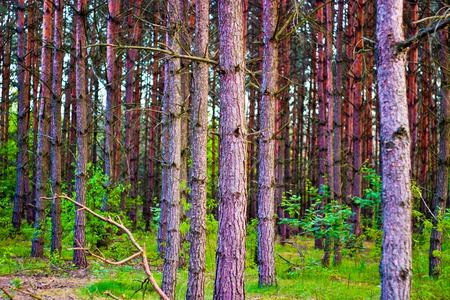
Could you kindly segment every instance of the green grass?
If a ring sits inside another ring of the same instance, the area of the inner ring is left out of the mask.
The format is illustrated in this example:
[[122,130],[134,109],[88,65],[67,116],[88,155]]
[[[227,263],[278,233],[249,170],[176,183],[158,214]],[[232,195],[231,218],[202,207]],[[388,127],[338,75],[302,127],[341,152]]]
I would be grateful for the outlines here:
[[[258,288],[257,266],[254,262],[255,244],[255,232],[250,229],[247,243],[246,286],[247,299],[378,299],[380,295],[380,279],[379,274],[380,246],[374,242],[364,242],[362,248],[355,251],[344,250],[342,264],[337,267],[323,268],[320,263],[323,252],[314,248],[312,239],[303,237],[294,240],[304,255],[303,261],[293,245],[276,243],[276,262],[278,286],[267,288]],[[70,262],[72,253],[64,249],[61,260],[39,259],[30,259],[31,233],[27,228],[24,235],[2,239],[0,246],[0,275],[11,276],[11,281],[17,275],[51,274],[62,277],[70,277],[74,270]],[[135,261],[127,265],[115,267],[90,259],[90,274],[98,280],[86,287],[80,287],[77,292],[80,298],[89,299],[93,294],[96,300],[103,297],[103,292],[108,291],[117,296],[125,295],[128,299],[141,287],[144,274],[140,265]],[[413,253],[413,274],[412,299],[450,299],[450,257],[447,241],[442,253],[443,265],[443,274],[438,281],[428,277],[428,250],[427,233],[420,241],[416,242]],[[150,262],[156,281],[161,283],[161,271],[162,261],[156,258],[156,234],[144,234],[138,231],[136,238],[140,244],[145,243]],[[214,279],[215,257],[214,251],[216,235],[214,231],[208,236],[206,260],[207,270],[206,299],[212,299]],[[102,251],[106,257],[122,258],[134,250],[122,235],[111,249]],[[177,299],[184,299],[187,286],[188,271],[186,266],[178,272]],[[149,283],[146,294],[146,299],[159,299]],[[142,299],[142,290],[134,295],[133,299]],[[279,255],[293,263],[287,263]],[[68,244],[63,247],[68,248],[72,246]],[[51,267],[53,262],[58,267]],[[47,246],[45,254],[49,255]]]

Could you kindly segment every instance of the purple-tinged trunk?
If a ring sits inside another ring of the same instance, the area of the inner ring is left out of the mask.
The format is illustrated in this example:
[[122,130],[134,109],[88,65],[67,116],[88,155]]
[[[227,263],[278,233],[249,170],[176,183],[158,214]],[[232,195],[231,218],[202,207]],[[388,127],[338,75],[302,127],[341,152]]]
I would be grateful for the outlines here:
[[277,4],[277,0],[263,0],[263,45],[264,49],[263,60],[261,94],[262,96],[260,106],[260,125],[261,131],[259,139],[259,150],[258,205],[258,256],[257,260],[258,266],[258,279],[259,286],[273,286],[277,284],[276,277],[274,243],[275,245],[275,220],[274,197],[275,188],[274,159],[274,141],[273,136],[275,132],[275,94],[277,89],[278,49],[278,41],[273,38],[276,34],[278,17]]
[[395,43],[399,42],[404,40],[402,24],[403,6],[403,0],[377,0],[377,32],[378,50],[377,73],[381,131],[380,129],[382,173],[383,233],[382,258],[380,270],[381,276],[381,299],[410,299],[411,293],[412,265],[411,259],[412,245],[411,211],[412,201],[410,173],[411,169],[410,148],[410,140],[408,118],[408,109],[406,95],[406,83],[405,74],[406,52],[396,52]]

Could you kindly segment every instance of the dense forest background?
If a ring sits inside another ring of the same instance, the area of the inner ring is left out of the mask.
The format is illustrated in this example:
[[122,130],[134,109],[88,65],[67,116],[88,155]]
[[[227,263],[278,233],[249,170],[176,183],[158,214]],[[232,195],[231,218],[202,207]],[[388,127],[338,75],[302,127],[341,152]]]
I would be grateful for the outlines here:
[[[70,247],[75,267],[86,268],[91,249],[109,249],[118,237],[132,233],[157,239],[155,260],[161,259],[163,271],[161,297],[175,298],[178,268],[188,268],[187,299],[203,299],[205,276],[205,247],[216,249],[214,299],[244,299],[245,263],[252,256],[259,270],[258,286],[277,286],[275,240],[285,246],[300,237],[314,240],[314,248],[321,250],[319,259],[324,268],[341,265],[344,258],[374,242],[386,266],[398,256],[402,262],[393,264],[399,285],[381,274],[385,298],[390,283],[399,294],[412,287],[411,249],[417,245],[427,250],[428,276],[437,282],[450,276],[442,261],[448,260],[448,191],[450,127],[449,12],[449,1],[378,1],[370,0],[298,1],[115,0],[41,0],[3,0],[0,7],[1,105],[0,134],[0,218],[2,240],[28,236],[32,257],[59,256]],[[396,43],[384,49],[383,26],[393,23],[384,14],[384,6],[400,23],[387,30]],[[393,61],[402,61],[399,72],[387,73],[383,64],[390,50],[395,51]],[[111,215],[118,228],[88,213],[87,209],[105,216]],[[212,231],[217,239],[217,249],[208,242]],[[254,247],[247,257],[249,238]],[[404,89],[394,87],[404,82]]]

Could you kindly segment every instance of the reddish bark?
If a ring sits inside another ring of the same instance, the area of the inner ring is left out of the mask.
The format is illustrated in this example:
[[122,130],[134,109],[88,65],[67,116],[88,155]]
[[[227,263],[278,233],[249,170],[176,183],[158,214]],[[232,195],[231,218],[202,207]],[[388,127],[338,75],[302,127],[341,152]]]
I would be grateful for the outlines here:
[[[2,39],[3,56],[2,60],[3,64],[2,69],[2,90],[0,128],[1,132],[0,137],[0,147],[5,148],[8,142],[9,138],[9,121],[10,99],[11,68],[11,44],[12,36],[8,28],[10,25],[10,17],[8,13],[6,23],[1,30],[4,32]],[[2,174],[4,174],[4,170],[6,170],[7,166],[8,155],[3,155],[5,156],[0,155],[0,168],[2,168]]]
[[[353,74],[354,78],[353,83],[354,87],[352,89],[354,94],[353,101],[354,114],[353,119],[353,182],[352,197],[356,197],[361,198],[362,194],[362,175],[361,171],[362,163],[362,109],[363,102],[362,100],[363,86],[363,82],[362,78],[363,70],[363,63],[362,50],[364,43],[362,37],[364,16],[363,12],[364,0],[358,0],[354,2],[356,6],[355,29],[355,55],[353,65]],[[361,235],[361,207],[352,199],[351,206],[353,214],[351,218],[351,221],[353,225],[352,232],[356,238]]]
[[120,0],[108,0],[107,38],[107,43],[111,46],[107,46],[107,54],[106,58],[107,62],[107,85],[106,87],[107,93],[105,113],[105,141],[105,172],[108,177],[105,183],[105,187],[107,191],[107,195],[103,198],[103,211],[109,211],[108,196],[110,190],[114,188],[117,176],[116,172],[117,152],[117,144],[115,140],[120,140],[120,136],[117,136],[118,119],[118,111],[120,108],[120,85],[118,80],[119,78],[119,61],[117,48],[113,45],[117,44],[118,36],[118,18],[120,10]]
[[[89,150],[87,140],[88,135],[87,118],[86,79],[86,60],[87,56],[86,45],[86,28],[87,0],[77,0],[76,5],[77,12],[76,13],[76,78],[77,122],[77,167],[75,188],[76,194],[76,202],[82,205],[86,205],[86,191],[87,169],[87,162]],[[86,224],[85,211],[77,209],[75,215],[74,248],[85,248],[86,240],[85,234]],[[86,255],[84,249],[74,249],[73,261],[76,267],[83,268],[87,266]]]
[[[54,10],[54,15],[53,22],[54,27],[53,38],[53,71],[52,88],[53,92],[51,96],[51,115],[52,115],[50,128],[52,140],[51,141],[51,169],[52,191],[53,195],[61,195],[62,184],[61,179],[61,108],[62,86],[63,59],[64,55],[62,47],[63,33],[63,16],[64,2],[61,0],[53,0]],[[60,256],[61,252],[62,227],[61,220],[61,199],[53,196],[51,212],[52,222],[52,235],[51,252],[54,253],[56,251]]]
[[[338,0],[337,32],[336,35],[336,81],[334,99],[334,124],[333,129],[334,139],[334,143],[333,147],[334,151],[334,167],[333,172],[334,180],[333,178],[334,188],[334,199],[338,204],[342,204],[341,173],[342,145],[341,141],[342,123],[342,104],[343,94],[342,87],[344,83],[342,74],[343,70],[343,22],[344,0]],[[339,265],[342,259],[340,251],[340,242],[337,238],[335,241],[335,249],[334,264]]]
[[43,5],[42,40],[41,63],[41,75],[40,73],[41,88],[39,110],[39,121],[37,147],[36,180],[36,217],[34,226],[35,232],[32,244],[31,257],[42,257],[44,248],[44,233],[46,218],[45,212],[46,206],[47,187],[49,156],[49,143],[50,107],[50,96],[52,61],[52,40],[52,15],[53,5],[50,0],[44,0]]
[[[439,127],[440,138],[439,143],[438,181],[433,212],[434,216],[443,218],[446,211],[448,196],[448,186],[450,162],[450,148],[449,150],[450,138],[450,75],[448,69],[450,65],[448,48],[449,44],[449,37],[448,32],[442,31],[438,33],[440,42],[439,51],[439,62],[441,66],[441,101]],[[442,229],[437,228],[438,222],[434,217],[433,222],[433,227],[430,238],[429,261],[429,275],[435,277],[439,277],[442,273],[441,251],[444,237]],[[434,252],[439,250],[439,253]]]
[[[127,109],[125,113],[126,117],[125,134],[125,150],[127,161],[125,167],[129,172],[130,189],[129,193],[130,197],[131,205],[129,212],[130,219],[133,223],[133,227],[136,227],[137,220],[136,211],[136,199],[138,195],[138,177],[139,155],[140,103],[140,96],[139,85],[140,78],[139,73],[135,71],[138,54],[137,49],[130,49],[127,51],[126,64],[126,98],[125,100]],[[133,14],[128,15],[128,33],[131,37],[131,45],[139,45],[141,33],[140,8],[142,0],[136,0],[129,3],[133,8]]]
[[17,32],[18,32],[17,41],[17,53],[18,93],[17,97],[18,99],[17,134],[18,145],[17,164],[17,168],[16,187],[13,212],[12,221],[13,226],[16,231],[20,231],[22,217],[24,206],[27,202],[27,198],[25,184],[28,180],[27,167],[28,169],[28,131],[29,109],[29,77],[30,75],[26,63],[30,61],[29,59],[30,55],[28,55],[26,59],[27,48],[25,44],[25,0],[19,0],[18,5]]
[[[330,201],[333,201],[335,196],[334,187],[334,134],[333,136],[334,116],[333,79],[332,65],[333,63],[333,20],[332,3],[329,3],[325,6],[326,10],[326,17],[325,17],[327,33],[325,38],[326,46],[325,52],[324,73],[324,89],[327,111],[328,109],[327,118],[327,172],[328,184],[330,196]],[[331,251],[331,238],[327,235],[325,238],[324,253],[322,260],[322,265],[328,268]]]

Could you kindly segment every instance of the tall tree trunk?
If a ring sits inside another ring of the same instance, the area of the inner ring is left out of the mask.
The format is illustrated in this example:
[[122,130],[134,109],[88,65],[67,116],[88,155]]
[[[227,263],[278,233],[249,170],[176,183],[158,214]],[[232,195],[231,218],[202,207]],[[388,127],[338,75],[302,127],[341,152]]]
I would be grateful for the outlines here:
[[13,226],[16,231],[20,231],[21,222],[25,202],[26,204],[26,196],[25,182],[29,180],[26,171],[28,167],[28,131],[29,109],[29,71],[26,64],[25,57],[28,49],[25,44],[25,0],[19,0],[18,5],[17,32],[18,32],[17,41],[17,59],[18,87],[18,99],[17,134],[17,142],[18,146],[17,161],[17,168],[16,187],[13,212],[12,221]]
[[52,190],[53,195],[51,212],[52,226],[52,234],[51,253],[57,252],[59,256],[61,253],[62,228],[61,219],[61,199],[54,195],[61,195],[62,182],[61,181],[61,109],[62,87],[62,80],[63,62],[64,54],[62,50],[63,30],[63,16],[64,2],[61,0],[56,0],[53,2],[54,8],[53,57],[53,72],[52,87],[53,91],[51,99],[51,135],[52,139],[51,144],[51,168]]
[[377,7],[377,26],[378,54],[377,71],[381,129],[380,133],[381,143],[383,218],[383,241],[381,267],[381,299],[410,299],[411,291],[412,267],[411,259],[412,243],[411,212],[412,202],[410,174],[411,169],[410,150],[410,140],[408,118],[408,109],[406,95],[406,81],[405,74],[406,52],[396,52],[395,43],[399,42],[404,40],[402,24],[403,0],[378,0]]
[[109,211],[108,193],[115,187],[116,169],[117,156],[115,150],[117,150],[115,139],[120,139],[115,136],[117,124],[117,106],[120,101],[117,97],[120,86],[118,79],[119,68],[118,65],[117,49],[114,45],[117,43],[118,35],[118,18],[120,10],[120,0],[108,0],[108,14],[109,14],[107,22],[107,42],[109,46],[107,46],[107,84],[106,88],[107,92],[105,118],[105,172],[108,177],[105,183],[105,187],[107,192],[103,199],[103,204],[102,211]]
[[261,97],[260,127],[262,131],[259,140],[260,149],[259,147],[258,212],[258,280],[259,286],[269,286],[276,285],[275,255],[274,251],[275,237],[275,220],[274,197],[275,182],[274,171],[274,141],[272,137],[274,133],[275,125],[275,94],[277,87],[277,67],[278,51],[276,35],[278,17],[277,4],[277,0],[263,0],[263,48],[264,46],[262,77]]
[[[448,48],[449,44],[449,39],[448,32],[438,32],[440,42],[439,51],[439,59],[441,67],[441,104],[439,126],[440,138],[439,143],[438,182],[433,213],[436,218],[443,218],[446,211],[446,206],[448,199],[448,190],[450,159],[450,151],[449,147],[450,141],[450,75],[448,69],[450,65]],[[442,251],[443,237],[443,230],[438,228],[438,221],[433,217],[433,226],[430,239],[429,260],[429,276],[438,277],[442,274],[441,258],[441,254],[434,251]]]
[[[130,49],[127,51],[126,64],[126,106],[125,145],[126,149],[125,151],[127,160],[125,168],[129,170],[130,191],[129,192],[131,204],[129,215],[135,229],[137,221],[136,210],[136,203],[138,192],[138,175],[139,153],[139,131],[140,99],[136,97],[139,93],[139,75],[135,70],[136,61],[138,57],[138,53],[136,49]],[[131,45],[139,45],[140,35],[141,35],[140,8],[142,0],[135,0],[129,5],[133,7],[133,14],[128,15],[128,33],[131,37]]]
[[[3,60],[2,77],[2,95],[0,129],[1,127],[0,147],[5,148],[8,142],[9,138],[9,121],[10,99],[11,68],[11,57],[12,35],[10,32],[9,28],[11,24],[10,18],[10,14],[7,14],[7,18],[6,22],[3,26],[2,30],[4,31],[3,38],[3,55],[2,62]],[[0,174],[6,175],[5,171],[7,167],[8,159],[8,155],[7,153],[3,156],[0,155],[0,167],[2,170]]]
[[[88,131],[87,122],[86,75],[86,28],[87,0],[77,0],[76,5],[76,58],[76,78],[77,120],[77,165],[75,189],[76,193],[76,202],[82,205],[86,205],[86,191],[87,169],[87,162],[89,150],[87,140],[87,135]],[[77,209],[75,215],[74,248],[85,248],[86,240],[85,234],[86,224],[85,211]],[[75,265],[80,268],[86,267],[87,263],[85,251],[81,249],[74,250],[73,261]]]
[[[180,237],[180,178],[181,156],[181,110],[182,100],[181,96],[180,67],[180,59],[176,58],[166,59],[165,66],[165,83],[163,101],[163,111],[162,122],[163,126],[162,141],[162,153],[163,157],[162,166],[163,185],[161,195],[161,201],[165,203],[167,214],[167,231],[164,262],[163,269],[163,276],[161,288],[170,298],[174,299],[175,295],[176,277],[179,257]],[[180,46],[178,43],[180,26],[179,22],[180,4],[179,0],[168,0],[167,5],[167,23],[166,44],[176,53],[180,53]]]
[[[334,140],[334,168],[333,172],[334,180],[333,179],[334,187],[334,199],[338,204],[342,204],[341,170],[342,148],[341,142],[342,122],[342,103],[343,95],[342,86],[344,83],[342,75],[343,69],[343,57],[342,53],[343,49],[343,22],[344,0],[337,0],[338,4],[337,29],[336,38],[336,81],[334,98],[334,124],[333,128]],[[340,240],[336,239],[334,244],[335,248],[334,265],[340,265],[342,257],[340,251]]]
[[245,256],[246,252],[245,243],[246,232],[247,184],[246,164],[247,154],[247,133],[245,111],[245,85],[244,76],[245,68],[242,15],[242,5],[241,0],[218,0],[219,16],[219,48],[220,84],[221,88],[220,95],[219,153],[218,214],[219,225],[216,258],[216,269],[213,299],[232,299],[236,300],[245,299],[244,277],[245,267]]
[[[335,194],[334,189],[335,188],[334,183],[334,136],[333,132],[334,116],[333,79],[333,49],[333,14],[332,1],[325,6],[326,10],[326,14],[325,18],[326,24],[326,47],[325,51],[324,74],[325,75],[324,90],[326,101],[326,106],[328,111],[327,116],[327,174],[330,197],[329,201],[334,201]],[[322,259],[322,264],[324,267],[328,267],[331,254],[332,238],[328,234],[325,238],[324,249],[324,255]]]
[[[354,94],[353,103],[354,112],[353,121],[353,181],[352,199],[356,197],[361,198],[362,194],[362,175],[361,171],[362,163],[362,107],[363,103],[362,94],[362,87],[363,83],[362,79],[363,69],[363,63],[361,50],[362,50],[364,42],[362,38],[363,28],[363,10],[364,0],[355,0],[356,10],[355,18],[356,22],[355,27],[355,43],[356,50],[355,59],[353,65],[353,74],[354,78],[353,82],[354,86],[353,90]],[[353,199],[351,205],[353,214],[351,218],[351,221],[353,225],[352,232],[356,238],[361,235],[361,208]]]
[[[25,66],[26,70],[30,70],[33,66],[35,37],[34,38],[35,31],[34,27],[36,16],[35,11],[37,6],[34,2],[34,0],[28,2],[27,28],[28,26],[27,43],[27,47],[26,45],[28,55],[26,57],[25,62]],[[27,160],[27,164],[23,166],[29,166],[24,169],[24,179],[26,214],[28,224],[33,224],[35,217],[35,207],[36,206],[32,205],[34,201],[32,197],[33,193],[30,187],[29,178],[29,169],[34,165],[34,159],[30,159],[28,154],[25,159]],[[26,78],[25,87],[27,87],[26,92],[29,98],[27,104],[30,105],[31,93],[31,84],[32,72],[28,71],[28,76],[24,78]],[[30,109],[28,106],[28,110],[26,115],[27,139],[30,131]],[[25,138],[24,142],[29,147],[29,143]],[[30,150],[34,150],[33,145]],[[34,116],[33,118],[33,124],[34,122]],[[36,137],[36,134],[33,135]],[[32,132],[36,133],[35,131]],[[34,76],[33,79],[34,82]]]
[[49,159],[49,143],[50,105],[50,100],[51,90],[50,92],[52,65],[51,61],[52,53],[52,43],[51,39],[52,35],[52,15],[53,5],[50,0],[44,0],[43,5],[43,18],[41,64],[41,90],[39,108],[39,122],[37,148],[36,181],[36,205],[35,232],[32,244],[31,257],[42,257],[44,248],[44,236],[46,217],[45,211],[46,205],[48,171]]
[[[190,210],[190,234],[189,273],[186,299],[204,299],[205,271],[206,239],[206,203],[207,181],[207,143],[208,121],[208,64],[200,62],[193,62],[193,93],[191,109],[191,144],[192,166],[190,170],[190,202],[192,206]],[[195,25],[194,54],[195,56],[208,58],[209,26],[209,0],[197,0],[195,4],[196,15]]]
[[[318,59],[317,70],[318,81],[317,86],[318,97],[319,115],[318,125],[319,129],[318,134],[318,142],[319,146],[318,157],[318,172],[319,192],[324,193],[323,189],[326,184],[326,154],[327,150],[326,135],[326,104],[324,79],[325,75],[325,65],[324,50],[325,46],[324,39],[324,34],[322,30],[319,30],[317,34]],[[316,7],[320,7],[317,12],[317,20],[322,27],[324,23],[324,15],[323,0],[319,0]],[[319,249],[323,249],[323,238],[315,237],[315,247]],[[320,208],[324,207],[325,203],[322,201],[319,207]]]
[[[149,137],[148,156],[149,154],[148,169],[148,191],[147,198],[144,202],[144,210],[143,214],[146,227],[146,231],[150,230],[151,218],[151,207],[153,200],[153,198],[156,194],[155,190],[156,188],[155,179],[156,175],[155,168],[155,150],[156,146],[157,130],[156,126],[157,122],[157,117],[156,112],[158,109],[158,78],[160,78],[159,73],[157,56],[155,54],[152,66],[153,64],[152,77],[152,90],[151,103]],[[157,239],[158,245],[158,252],[163,253],[160,248],[165,240],[160,237],[159,230]],[[154,47],[157,48],[158,38],[158,27],[156,27],[154,34]]]

